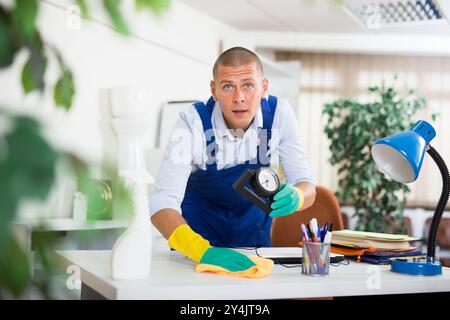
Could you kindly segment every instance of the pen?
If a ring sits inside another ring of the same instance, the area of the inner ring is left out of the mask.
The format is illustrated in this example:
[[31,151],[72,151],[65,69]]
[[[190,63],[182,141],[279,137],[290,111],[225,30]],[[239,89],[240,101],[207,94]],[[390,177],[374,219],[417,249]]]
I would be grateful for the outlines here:
[[309,224],[306,226],[308,238],[309,238],[311,242],[313,239],[313,234],[310,228]]
[[310,228],[313,235],[313,239],[317,236],[318,232],[318,227],[317,220],[318,219],[314,218],[312,220],[311,218],[310,224]]
[[329,231],[328,231],[325,236],[324,239],[323,243],[324,242],[326,244],[330,244],[331,242],[332,233]]
[[[312,265],[313,271],[313,272],[317,274],[320,263],[320,249],[321,245],[317,244],[312,246],[311,249],[312,258],[314,262]],[[320,228],[318,224],[318,222],[316,218],[312,218],[310,222],[310,229],[312,233],[312,236],[313,242],[318,243],[321,241],[320,238]]]
[[308,242],[310,241],[308,236],[308,232],[305,225],[302,222],[301,228],[303,239],[304,242]]
[[322,239],[321,239],[323,243],[328,230],[328,223],[325,223],[324,227],[321,233]]
[[304,245],[302,250],[306,250],[307,252],[308,253],[304,262],[304,264],[306,267],[306,272],[309,273],[311,268],[314,266],[310,265],[309,259],[310,259],[313,257],[313,253],[311,249],[308,244],[308,242],[314,242],[312,239],[311,241],[308,235],[309,225],[307,228],[302,222],[301,226],[301,230],[303,235]]

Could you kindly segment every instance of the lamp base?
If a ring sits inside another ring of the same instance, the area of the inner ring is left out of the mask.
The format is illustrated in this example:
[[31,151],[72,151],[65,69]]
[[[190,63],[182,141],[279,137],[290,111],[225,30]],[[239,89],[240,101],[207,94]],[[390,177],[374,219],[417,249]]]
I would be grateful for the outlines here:
[[396,260],[391,260],[391,271],[399,273],[414,275],[431,276],[438,275],[442,275],[442,266],[440,262],[429,262],[425,260],[422,262],[420,262],[420,259],[415,259],[414,261]]

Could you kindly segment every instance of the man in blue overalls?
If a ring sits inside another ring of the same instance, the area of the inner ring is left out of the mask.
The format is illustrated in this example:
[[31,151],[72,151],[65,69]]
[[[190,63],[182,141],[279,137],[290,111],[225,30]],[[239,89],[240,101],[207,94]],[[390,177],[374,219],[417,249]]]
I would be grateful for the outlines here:
[[[160,168],[155,191],[150,200],[151,221],[168,241],[169,246],[197,262],[219,266],[231,272],[242,271],[256,265],[244,255],[228,248],[233,247],[270,246],[270,232],[272,217],[284,216],[309,207],[315,200],[315,187],[300,140],[298,125],[293,110],[285,100],[268,95],[268,80],[264,78],[261,61],[255,53],[244,48],[234,47],[222,53],[214,64],[213,79],[210,84],[212,96],[207,101],[194,104],[183,112],[173,132]],[[286,176],[286,181],[275,196],[269,216],[234,190],[231,186],[247,168],[257,169],[262,166],[271,166],[277,168],[279,161]]]

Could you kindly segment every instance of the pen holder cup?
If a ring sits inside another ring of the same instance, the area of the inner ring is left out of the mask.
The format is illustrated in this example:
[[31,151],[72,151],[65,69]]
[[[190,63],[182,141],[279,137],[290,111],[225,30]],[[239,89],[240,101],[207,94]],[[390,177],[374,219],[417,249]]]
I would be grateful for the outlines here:
[[315,276],[327,276],[329,273],[331,244],[327,244],[318,242],[304,242],[302,252],[302,274],[306,275]]

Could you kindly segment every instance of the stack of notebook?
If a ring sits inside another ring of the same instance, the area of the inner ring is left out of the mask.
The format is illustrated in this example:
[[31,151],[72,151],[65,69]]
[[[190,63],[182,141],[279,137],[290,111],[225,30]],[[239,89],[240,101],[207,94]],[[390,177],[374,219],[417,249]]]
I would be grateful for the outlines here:
[[398,235],[379,233],[345,230],[333,231],[331,243],[332,243],[332,252],[339,253],[352,257],[359,261],[377,264],[389,264],[392,259],[399,259],[418,258],[425,257],[420,249],[410,245],[410,241],[415,241],[420,239],[402,235]]

